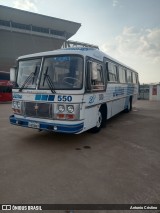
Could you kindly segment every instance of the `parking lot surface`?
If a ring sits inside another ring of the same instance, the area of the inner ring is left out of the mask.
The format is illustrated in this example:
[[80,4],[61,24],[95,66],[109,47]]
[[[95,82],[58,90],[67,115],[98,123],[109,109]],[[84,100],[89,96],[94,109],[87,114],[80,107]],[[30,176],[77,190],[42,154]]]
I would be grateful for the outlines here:
[[12,113],[11,104],[0,104],[0,203],[6,204],[11,203],[24,204],[22,203],[63,204],[134,204],[138,203],[155,204],[160,203],[160,102],[137,101],[131,113],[121,113],[107,121],[107,126],[98,133],[94,134],[87,132],[78,135],[58,134],[51,132],[39,132],[36,130],[10,125],[9,121],[9,117]]

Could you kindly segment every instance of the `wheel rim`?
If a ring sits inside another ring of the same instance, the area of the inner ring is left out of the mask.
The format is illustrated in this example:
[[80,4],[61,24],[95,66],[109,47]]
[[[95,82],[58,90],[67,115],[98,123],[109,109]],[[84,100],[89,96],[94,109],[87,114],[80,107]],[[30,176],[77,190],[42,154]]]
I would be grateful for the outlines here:
[[96,127],[99,128],[101,126],[102,120],[102,115],[100,111],[98,113],[98,118]]

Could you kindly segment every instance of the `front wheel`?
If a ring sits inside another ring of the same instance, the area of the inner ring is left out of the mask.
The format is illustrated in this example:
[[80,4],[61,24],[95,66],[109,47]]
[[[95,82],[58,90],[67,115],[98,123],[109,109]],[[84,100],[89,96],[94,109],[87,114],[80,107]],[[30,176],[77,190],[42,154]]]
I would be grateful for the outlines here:
[[102,111],[100,109],[98,112],[96,126],[93,128],[91,130],[92,133],[96,133],[99,132],[102,127],[103,121],[104,117],[103,119]]

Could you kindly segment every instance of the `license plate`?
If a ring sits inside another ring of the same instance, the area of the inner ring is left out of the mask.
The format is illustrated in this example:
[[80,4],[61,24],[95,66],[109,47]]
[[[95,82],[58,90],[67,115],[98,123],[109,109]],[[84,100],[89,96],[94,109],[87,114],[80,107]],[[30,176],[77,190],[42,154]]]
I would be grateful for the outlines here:
[[38,130],[40,126],[39,123],[35,122],[28,122],[28,127],[34,128],[38,128]]

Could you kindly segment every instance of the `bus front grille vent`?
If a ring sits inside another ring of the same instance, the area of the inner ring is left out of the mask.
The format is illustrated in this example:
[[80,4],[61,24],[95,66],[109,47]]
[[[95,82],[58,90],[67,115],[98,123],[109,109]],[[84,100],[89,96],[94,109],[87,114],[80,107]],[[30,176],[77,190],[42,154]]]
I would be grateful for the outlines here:
[[32,117],[45,118],[49,118],[51,119],[52,117],[53,107],[51,103],[47,103],[31,102],[25,102],[24,105],[24,115],[27,117]]

